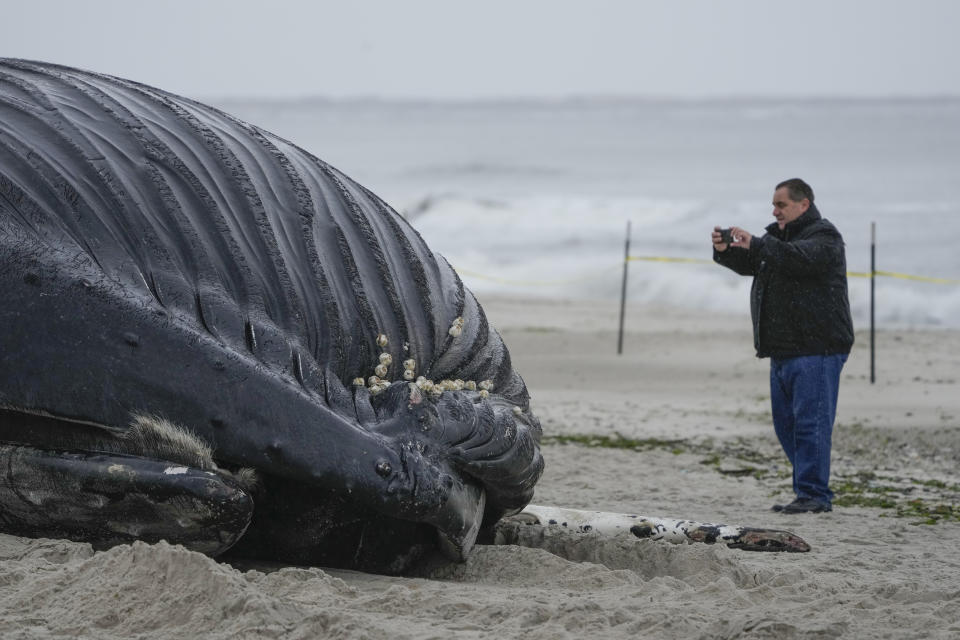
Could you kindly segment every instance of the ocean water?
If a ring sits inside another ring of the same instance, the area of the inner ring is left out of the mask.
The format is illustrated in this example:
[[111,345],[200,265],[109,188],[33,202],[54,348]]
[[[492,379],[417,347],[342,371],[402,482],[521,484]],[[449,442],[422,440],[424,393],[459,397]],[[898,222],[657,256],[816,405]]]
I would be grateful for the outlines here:
[[[619,296],[627,221],[631,222],[631,255],[711,259],[709,236],[714,225],[738,225],[758,235],[772,220],[770,200],[776,182],[799,176],[812,184],[821,213],[838,227],[846,240],[849,271],[869,272],[871,222],[877,227],[877,270],[960,281],[960,98],[898,100],[748,100],[694,101],[594,99],[471,103],[386,102],[374,100],[219,101],[223,109],[291,140],[352,176],[402,212],[434,249],[448,258],[474,292],[574,298],[615,298]],[[713,264],[630,262],[629,299],[710,311],[743,312],[748,304],[749,280]],[[876,280],[878,326],[960,326],[960,286],[881,277]],[[869,316],[869,279],[852,277],[849,283],[855,324],[866,328]]]

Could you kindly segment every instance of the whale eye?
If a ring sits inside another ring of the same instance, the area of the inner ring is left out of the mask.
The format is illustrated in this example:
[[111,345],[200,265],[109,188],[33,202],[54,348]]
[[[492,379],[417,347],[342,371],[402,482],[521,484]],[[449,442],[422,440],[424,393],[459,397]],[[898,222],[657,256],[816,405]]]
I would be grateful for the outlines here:
[[375,468],[376,473],[382,477],[388,477],[392,472],[392,466],[388,462],[381,460],[376,463]]

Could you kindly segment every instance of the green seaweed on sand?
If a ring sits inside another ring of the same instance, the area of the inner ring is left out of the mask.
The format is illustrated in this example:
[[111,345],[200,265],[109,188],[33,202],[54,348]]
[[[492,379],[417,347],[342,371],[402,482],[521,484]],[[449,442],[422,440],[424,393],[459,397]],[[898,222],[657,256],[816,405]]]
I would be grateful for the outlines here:
[[920,519],[910,523],[916,525],[933,525],[943,522],[960,522],[960,505],[952,504],[932,504],[922,499],[915,499],[899,505],[895,508],[897,517],[915,519]]
[[683,453],[690,450],[689,442],[684,440],[673,440],[654,438],[636,439],[623,437],[618,434],[611,436],[583,434],[548,435],[542,438],[542,444],[574,444],[583,446],[640,451],[648,451],[654,449],[663,449],[675,454]]
[[[751,477],[762,483],[779,485],[773,495],[783,493],[783,483],[790,478],[791,473],[775,443],[738,438],[716,441],[710,438],[697,439],[629,438],[617,433],[609,435],[583,434],[561,434],[543,437],[543,445],[555,444],[617,449],[639,452],[662,451],[672,454],[693,454],[702,456],[700,464],[711,467],[721,475],[735,477]],[[915,478],[880,475],[873,471],[865,470],[849,474],[836,474],[831,486],[835,494],[833,506],[847,508],[874,508],[884,510],[879,516],[909,519],[912,525],[932,525],[944,522],[960,522],[960,507],[957,503],[960,486],[935,479],[920,480]]]

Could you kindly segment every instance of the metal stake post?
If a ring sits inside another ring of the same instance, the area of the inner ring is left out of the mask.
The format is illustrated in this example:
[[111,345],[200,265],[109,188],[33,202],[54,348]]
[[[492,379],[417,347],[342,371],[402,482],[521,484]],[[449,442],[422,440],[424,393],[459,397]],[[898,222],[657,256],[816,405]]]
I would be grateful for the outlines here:
[[625,310],[627,287],[628,271],[630,244],[630,240],[631,222],[627,221],[622,284],[618,340],[617,354],[622,355]]
[[871,384],[875,384],[875,287],[876,265],[876,222],[871,222],[871,261],[870,284],[870,380]]

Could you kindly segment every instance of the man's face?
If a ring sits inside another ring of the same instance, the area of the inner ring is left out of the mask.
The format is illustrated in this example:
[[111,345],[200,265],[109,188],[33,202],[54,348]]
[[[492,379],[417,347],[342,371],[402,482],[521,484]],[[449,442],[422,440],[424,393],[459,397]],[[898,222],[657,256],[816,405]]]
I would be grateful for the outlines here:
[[779,227],[782,231],[786,224],[800,217],[809,208],[810,204],[809,200],[805,198],[798,203],[790,199],[787,187],[781,187],[775,190],[773,198],[773,215],[776,219]]

